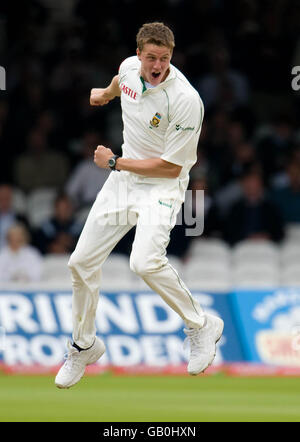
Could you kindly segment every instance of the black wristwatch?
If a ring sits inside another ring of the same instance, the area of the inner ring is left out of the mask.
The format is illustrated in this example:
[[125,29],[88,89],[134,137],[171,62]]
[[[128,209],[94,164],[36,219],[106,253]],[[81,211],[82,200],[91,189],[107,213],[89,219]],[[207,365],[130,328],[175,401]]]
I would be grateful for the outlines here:
[[119,157],[119,155],[115,155],[113,156],[108,160],[108,164],[111,170],[117,170],[116,167],[116,162]]

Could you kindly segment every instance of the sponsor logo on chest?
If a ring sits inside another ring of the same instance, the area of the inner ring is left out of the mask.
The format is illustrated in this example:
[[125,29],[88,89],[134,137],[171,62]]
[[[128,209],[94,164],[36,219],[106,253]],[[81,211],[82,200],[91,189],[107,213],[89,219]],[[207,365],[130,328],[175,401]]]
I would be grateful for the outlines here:
[[137,94],[138,93],[127,86],[126,87],[125,83],[121,83],[120,87],[123,92],[124,93],[129,96],[135,100],[136,100]]

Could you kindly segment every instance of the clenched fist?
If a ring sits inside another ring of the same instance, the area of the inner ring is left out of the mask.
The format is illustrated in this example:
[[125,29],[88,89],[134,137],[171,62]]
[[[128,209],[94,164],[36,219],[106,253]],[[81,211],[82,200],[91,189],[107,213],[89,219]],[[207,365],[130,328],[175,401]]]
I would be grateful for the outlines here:
[[109,169],[108,160],[114,155],[110,148],[106,148],[106,147],[102,145],[98,145],[94,153],[94,161],[97,166],[101,168],[108,169]]
[[90,99],[90,104],[93,106],[102,106],[108,103],[114,98],[107,90],[107,88],[94,88],[91,90]]

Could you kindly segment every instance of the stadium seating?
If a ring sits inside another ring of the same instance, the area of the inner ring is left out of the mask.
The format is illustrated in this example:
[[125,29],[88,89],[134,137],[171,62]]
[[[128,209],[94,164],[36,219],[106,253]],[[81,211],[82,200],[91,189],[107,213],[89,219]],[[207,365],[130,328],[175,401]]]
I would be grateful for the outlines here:
[[187,286],[191,289],[211,290],[218,291],[225,291],[231,288],[231,271],[229,266],[225,263],[220,262],[206,261],[202,258],[201,258],[191,260],[185,265],[185,269],[183,273],[183,279]]
[[250,261],[246,262],[242,260],[233,267],[233,277],[232,281],[235,288],[275,288],[279,286],[279,265],[271,261],[262,262],[260,261],[255,262],[254,259],[251,263]]
[[274,265],[278,265],[279,259],[279,249],[273,242],[269,241],[255,241],[247,240],[239,243],[232,249],[232,255],[233,267],[242,262],[247,263],[266,263],[264,262],[273,263]]
[[288,241],[292,241],[297,242],[300,246],[300,227],[299,223],[290,223],[292,224],[288,224],[285,229],[286,239]]
[[300,262],[300,244],[298,244],[293,241],[285,241],[282,245],[280,249],[280,258],[281,264],[283,267],[291,263],[291,264],[295,262]]
[[70,272],[67,265],[70,255],[66,254],[61,255],[55,254],[50,254],[45,256],[44,261],[44,265],[43,280],[47,282],[54,282],[58,284],[61,283],[70,283],[71,279],[70,276]]
[[[191,243],[185,263],[178,256],[168,255],[169,261],[189,288],[199,290],[225,291],[234,288],[256,288],[293,287],[300,286],[300,226],[293,224],[288,226],[285,240],[279,245],[267,240],[257,241],[247,240],[240,242],[231,248],[227,243],[220,239],[214,238],[195,238]],[[129,269],[129,256],[113,253],[108,258],[103,267],[101,288],[105,290],[150,290],[144,281]],[[38,227],[43,220],[51,215],[56,194],[55,189],[49,188],[40,189],[32,192],[27,196],[19,189],[15,187],[13,197],[13,206],[20,213],[26,215],[33,227]],[[45,257],[43,278],[41,282],[53,286],[71,287],[70,273],[67,266],[69,255],[49,255]],[[77,216],[85,220],[88,210],[83,209]]]
[[[199,290],[225,291],[237,287],[261,288],[281,286],[290,287],[300,286],[300,224],[289,224],[286,229],[285,240],[279,245],[267,240],[247,240],[240,242],[231,248],[227,243],[218,238],[195,238],[191,243],[185,263],[175,255],[168,255],[169,261],[189,288]],[[13,207],[17,212],[26,215],[33,228],[37,227],[52,214],[54,201],[57,193],[54,188],[44,188],[36,190],[27,195],[20,188],[14,188],[13,197]],[[103,267],[101,286],[103,290],[150,290],[144,281],[129,269],[129,256],[114,253],[109,256]],[[71,287],[70,273],[67,266],[69,255],[49,255],[45,257],[43,280],[40,284]],[[76,213],[76,218],[81,221],[85,221],[90,208],[85,208]]]
[[[300,247],[292,241],[285,241],[280,247],[268,241],[261,241],[257,242],[247,241],[241,242],[231,249],[220,240],[214,240],[200,239],[193,243],[187,262],[183,263],[177,256],[168,256],[169,262],[176,270],[186,285],[192,290],[202,290],[224,292],[236,288],[271,288],[283,286],[288,287],[300,286]],[[142,279],[130,270],[128,256],[115,253],[112,253],[103,266],[101,285],[101,290],[150,290]],[[70,285],[71,281],[67,263],[69,256],[65,255],[47,255],[45,259],[44,281],[51,283],[61,283]]]
[[139,278],[130,270],[128,257],[122,254],[112,253],[107,259],[104,264],[102,271],[101,288],[104,290],[128,290],[137,288],[140,285],[138,280]]
[[203,258],[206,261],[218,262],[225,263],[229,263],[231,258],[230,247],[223,241],[219,239],[206,239],[202,238],[200,239],[195,239],[192,243],[189,251],[189,255],[190,259],[195,259],[193,258],[199,259]]
[[280,275],[280,285],[284,287],[300,287],[300,261],[292,263],[288,264],[285,264],[282,269]]

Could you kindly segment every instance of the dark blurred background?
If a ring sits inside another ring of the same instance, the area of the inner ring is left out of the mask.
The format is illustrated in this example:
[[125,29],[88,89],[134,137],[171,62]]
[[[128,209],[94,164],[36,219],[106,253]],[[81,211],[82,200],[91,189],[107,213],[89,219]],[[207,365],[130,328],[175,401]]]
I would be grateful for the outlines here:
[[[43,253],[68,253],[73,250],[88,209],[107,176],[107,172],[95,169],[92,160],[94,147],[102,143],[119,154],[122,141],[122,126],[119,98],[105,107],[95,108],[89,105],[90,88],[107,86],[124,58],[135,54],[137,31],[144,22],[162,21],[174,30],[176,45],[172,63],[181,70],[201,95],[205,108],[205,116],[198,148],[198,161],[191,171],[190,189],[205,189],[205,225],[204,236],[221,238],[231,245],[248,238],[283,241],[288,225],[300,224],[300,94],[292,89],[292,67],[300,64],[300,2],[296,0],[162,0],[157,3],[144,4],[134,0],[93,1],[89,0],[38,0],[12,1],[0,5],[0,65],[6,69],[6,90],[0,91],[0,135],[1,157],[0,215],[9,213],[15,219],[22,218],[31,234],[31,242]],[[175,226],[169,248],[170,253],[184,258],[191,240],[184,235],[184,226]],[[130,247],[130,234],[115,250],[127,253]],[[2,226],[2,246],[5,242],[8,219],[4,216]]]

